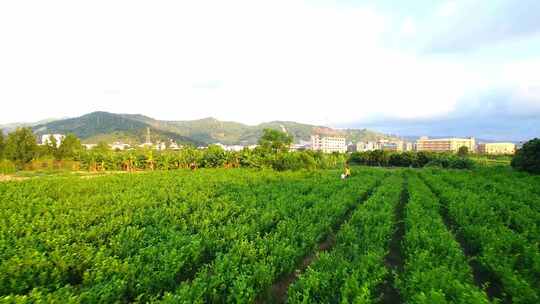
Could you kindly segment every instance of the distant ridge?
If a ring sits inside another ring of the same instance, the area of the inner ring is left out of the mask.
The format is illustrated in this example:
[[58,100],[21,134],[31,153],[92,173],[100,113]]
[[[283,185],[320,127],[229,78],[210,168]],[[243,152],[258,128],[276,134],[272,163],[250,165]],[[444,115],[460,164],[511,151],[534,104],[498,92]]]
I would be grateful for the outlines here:
[[255,144],[262,133],[263,129],[268,128],[280,130],[285,130],[294,137],[296,141],[309,140],[312,133],[319,128],[335,130],[346,137],[348,141],[373,140],[380,138],[396,138],[381,133],[365,129],[334,129],[326,127],[287,121],[275,121],[263,123],[253,126],[231,121],[223,121],[210,117],[196,120],[182,121],[172,121],[158,120],[139,114],[120,114],[98,111],[78,117],[58,120],[32,125],[33,131],[39,135],[49,133],[73,133],[87,143],[121,141],[134,144],[144,142],[147,128],[151,131],[152,141],[171,139],[183,144],[205,145],[219,142],[225,144]]

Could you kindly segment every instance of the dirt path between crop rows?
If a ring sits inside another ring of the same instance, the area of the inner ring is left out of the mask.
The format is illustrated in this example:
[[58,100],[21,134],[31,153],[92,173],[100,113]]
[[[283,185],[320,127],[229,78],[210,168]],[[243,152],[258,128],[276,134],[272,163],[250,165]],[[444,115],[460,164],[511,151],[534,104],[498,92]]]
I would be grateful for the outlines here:
[[348,222],[355,210],[361,206],[377,189],[387,177],[387,175],[376,182],[374,186],[358,199],[358,204],[356,204],[347,210],[345,214],[334,226],[331,233],[325,237],[323,241],[319,243],[316,250],[303,258],[294,272],[288,274],[283,276],[275,282],[266,293],[260,296],[255,303],[273,303],[280,304],[286,302],[288,289],[309,266],[312,263],[318,258],[318,254],[322,252],[331,250],[335,244],[336,233],[340,230],[342,225]]
[[405,233],[405,221],[404,214],[405,206],[409,200],[409,195],[407,178],[405,175],[403,183],[403,187],[398,204],[395,211],[395,226],[396,228],[389,244],[389,252],[385,258],[385,265],[391,271],[383,284],[379,288],[380,294],[382,295],[381,302],[385,304],[403,303],[402,297],[395,285],[395,277],[399,274],[403,272],[404,258],[402,248],[402,243]]
[[465,256],[472,271],[474,282],[478,288],[485,291],[491,302],[496,298],[502,300],[502,303],[510,303],[512,302],[506,295],[505,297],[502,283],[496,275],[481,264],[476,258],[479,253],[471,246],[460,232],[460,226],[450,217],[448,209],[448,202],[442,199],[429,183],[424,179],[422,175],[419,175],[422,180],[436,197],[440,203],[440,213],[444,223],[448,230],[459,244]]

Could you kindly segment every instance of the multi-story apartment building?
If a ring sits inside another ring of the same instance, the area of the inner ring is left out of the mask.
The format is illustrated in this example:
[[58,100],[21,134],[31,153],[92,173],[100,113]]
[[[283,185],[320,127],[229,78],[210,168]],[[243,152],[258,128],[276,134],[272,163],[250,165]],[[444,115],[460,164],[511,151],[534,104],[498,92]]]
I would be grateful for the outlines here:
[[356,150],[360,152],[379,150],[398,152],[409,151],[413,151],[413,145],[412,143],[400,140],[392,140],[380,139],[376,141],[360,142],[356,143]]
[[516,149],[516,145],[512,143],[483,143],[478,145],[478,152],[484,154],[514,154]]
[[346,140],[345,136],[335,135],[315,134],[311,136],[311,146],[313,150],[325,152],[326,153],[339,152],[343,153],[348,151],[347,150]]
[[417,151],[443,152],[457,152],[460,147],[467,147],[470,152],[476,151],[476,145],[474,137],[466,138],[452,138],[430,139],[427,137],[422,137],[416,141],[416,147]]
[[403,142],[399,141],[394,141],[396,142],[391,142],[381,143],[380,146],[381,147],[380,149],[384,151],[401,152],[403,151]]
[[403,151],[412,151],[414,150],[413,143],[409,142],[404,142],[403,145]]
[[369,142],[357,142],[356,147],[356,151],[360,152],[371,151],[376,150],[376,143],[371,141],[367,141]]

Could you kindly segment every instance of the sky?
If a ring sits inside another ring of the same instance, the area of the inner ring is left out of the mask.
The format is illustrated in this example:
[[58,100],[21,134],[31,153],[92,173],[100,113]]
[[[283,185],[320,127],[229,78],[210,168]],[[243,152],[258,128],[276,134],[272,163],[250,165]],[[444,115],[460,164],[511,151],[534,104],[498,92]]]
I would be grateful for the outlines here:
[[159,119],[184,120],[212,117],[252,124],[274,120],[288,120],[341,127],[366,127],[406,135],[471,135],[495,138],[520,139],[540,135],[540,0],[429,0],[406,1],[319,0],[139,1],[42,1],[0,1],[0,124],[18,121],[33,121],[54,117],[73,117],[97,110],[121,113],[139,113]]

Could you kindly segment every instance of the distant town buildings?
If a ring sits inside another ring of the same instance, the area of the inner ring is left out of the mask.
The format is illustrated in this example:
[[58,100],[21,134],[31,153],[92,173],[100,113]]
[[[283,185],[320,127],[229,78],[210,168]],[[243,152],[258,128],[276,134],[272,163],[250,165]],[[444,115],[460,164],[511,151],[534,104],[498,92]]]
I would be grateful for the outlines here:
[[457,152],[460,147],[467,147],[470,152],[474,152],[476,149],[476,145],[474,137],[466,138],[452,138],[430,139],[425,136],[417,140],[416,145],[417,151],[442,152]]
[[52,142],[52,138],[54,138],[56,142],[56,147],[59,147],[61,143],[65,137],[65,135],[61,134],[43,134],[41,138],[41,143],[42,145],[46,145]]
[[156,150],[161,151],[163,151],[167,149],[167,144],[164,142],[159,142],[157,143],[153,146]]
[[403,150],[406,151],[411,151],[415,150],[414,145],[412,142],[404,142],[403,145]]
[[413,151],[414,149],[413,143],[400,140],[379,139],[375,141],[361,141],[356,144],[356,151],[361,152],[379,150],[396,152]]
[[139,144],[138,147],[141,148],[153,148],[154,146],[154,144],[150,142],[144,142],[146,143]]
[[516,149],[516,145],[512,143],[482,143],[478,145],[478,153],[485,154],[490,154],[494,155],[499,154],[514,154]]
[[325,153],[340,152],[342,153],[347,152],[347,145],[345,141],[345,137],[338,134],[333,134],[325,133],[321,134],[317,134],[311,135],[311,148],[316,151],[321,151]]
[[113,142],[115,143],[108,145],[110,146],[112,150],[125,150],[130,148],[130,145],[125,143],[119,142]]
[[97,144],[82,144],[82,146],[86,148],[88,150],[90,150],[97,146]]
[[307,141],[301,140],[296,144],[292,144],[290,148],[291,151],[299,151],[310,150],[311,148],[311,141]]
[[[113,143],[108,145],[110,149],[116,151],[120,151],[129,150],[137,147],[145,149],[154,149],[159,151],[168,150],[180,150],[183,146],[178,144],[174,141],[170,139],[169,142],[156,142],[158,143],[147,142],[137,145],[133,145],[119,141]],[[91,150],[97,146],[97,144],[92,143],[88,144],[82,144],[87,150]]]
[[398,152],[402,152],[403,150],[403,142],[401,141],[397,141],[393,142],[387,142],[380,144],[381,150],[385,151]]
[[377,143],[372,141],[369,141],[365,142],[358,142],[356,145],[356,150],[357,152],[361,152],[372,151],[377,150]]
[[171,140],[169,145],[169,149],[174,150],[178,150],[182,148],[184,146],[180,145],[179,145],[175,142]]
[[225,145],[220,143],[216,143],[215,145],[220,146],[223,150],[228,151],[234,151],[238,152],[244,149],[244,146],[242,145]]

